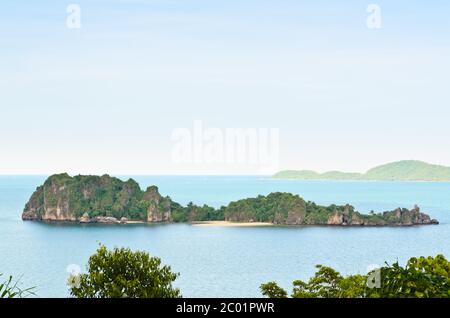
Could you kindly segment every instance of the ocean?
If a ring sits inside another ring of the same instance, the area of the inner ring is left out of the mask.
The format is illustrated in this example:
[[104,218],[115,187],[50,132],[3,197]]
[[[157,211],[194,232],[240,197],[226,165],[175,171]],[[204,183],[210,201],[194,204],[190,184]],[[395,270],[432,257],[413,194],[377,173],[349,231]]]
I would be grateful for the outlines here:
[[[0,176],[0,271],[3,275],[0,281],[11,275],[20,279],[22,287],[34,286],[37,297],[68,297],[67,277],[69,269],[80,268],[84,272],[89,257],[101,243],[109,247],[126,247],[147,251],[180,274],[175,284],[185,297],[260,297],[259,285],[273,280],[289,290],[294,279],[306,279],[315,273],[315,264],[329,265],[344,274],[365,273],[371,268],[398,261],[403,264],[412,256],[443,254],[450,258],[450,183],[414,182],[306,181],[272,179],[268,177],[244,176],[132,176],[144,188],[150,185],[158,185],[161,195],[168,195],[174,200],[183,204],[190,202],[218,207],[238,199],[279,191],[294,193],[319,204],[352,204],[361,212],[393,210],[398,207],[412,208],[417,203],[425,213],[439,220],[441,224],[432,226],[394,227],[336,227],[314,226],[292,227],[201,227],[184,224],[149,225],[145,224],[111,225],[85,224],[47,224],[20,220],[23,207],[36,187],[43,183],[47,176]],[[125,180],[130,176],[118,176]]]

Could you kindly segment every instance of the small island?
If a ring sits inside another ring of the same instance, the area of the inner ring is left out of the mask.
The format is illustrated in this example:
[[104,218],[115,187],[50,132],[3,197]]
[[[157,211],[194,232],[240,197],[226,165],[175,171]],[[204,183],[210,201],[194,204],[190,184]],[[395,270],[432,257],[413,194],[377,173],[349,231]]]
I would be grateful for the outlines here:
[[423,181],[446,182],[450,182],[450,167],[438,165],[429,164],[425,162],[412,160],[404,160],[375,167],[364,173],[334,171],[330,171],[322,173],[318,173],[310,170],[285,170],[277,173],[272,177],[280,179],[317,180],[351,180],[384,181]]
[[229,222],[282,225],[323,225],[346,226],[402,226],[438,224],[437,220],[424,213],[416,206],[411,210],[404,208],[379,213],[361,214],[351,205],[338,205],[322,206],[306,200],[295,194],[277,192],[232,202],[217,209],[206,205],[200,206],[190,203],[186,207],[174,201],[169,197],[160,195],[157,186],[150,186],[143,192],[137,182],[132,179],[124,181],[108,175],[98,176],[86,176],[80,175],[72,177],[65,173],[51,176],[34,192],[25,207],[22,216],[23,220],[54,222],[101,223],[113,224],[125,223],[161,223],[184,222],[198,224],[198,222],[225,221]]

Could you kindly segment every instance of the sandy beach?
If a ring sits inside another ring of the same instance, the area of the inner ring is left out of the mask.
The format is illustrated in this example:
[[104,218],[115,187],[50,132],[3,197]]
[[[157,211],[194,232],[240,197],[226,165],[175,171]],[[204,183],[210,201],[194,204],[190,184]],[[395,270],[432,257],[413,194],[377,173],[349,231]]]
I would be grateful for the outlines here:
[[192,222],[191,225],[195,226],[199,226],[220,227],[249,227],[268,226],[273,226],[273,224],[272,223],[264,222],[240,222],[220,221],[205,221],[201,222]]
[[144,224],[148,222],[143,221],[129,220],[127,220],[125,224]]

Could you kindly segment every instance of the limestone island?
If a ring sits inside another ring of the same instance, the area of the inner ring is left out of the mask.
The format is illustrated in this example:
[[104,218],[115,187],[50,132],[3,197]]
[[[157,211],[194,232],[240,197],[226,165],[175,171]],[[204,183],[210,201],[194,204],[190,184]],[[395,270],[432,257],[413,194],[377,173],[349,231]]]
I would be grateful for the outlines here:
[[23,220],[54,222],[101,223],[111,224],[128,223],[161,223],[184,222],[194,223],[215,221],[259,224],[264,223],[276,225],[323,225],[346,226],[404,226],[434,224],[439,222],[421,211],[417,206],[410,210],[404,208],[378,213],[371,212],[367,215],[359,213],[350,205],[338,205],[322,206],[303,199],[299,196],[294,194],[277,192],[232,202],[217,209],[206,205],[200,206],[190,203],[186,206],[182,206],[167,196],[163,197],[156,186],[150,186],[143,192],[137,182],[132,179],[124,181],[108,175],[98,176],[86,176],[80,175],[72,177],[65,173],[50,176],[32,195],[25,207],[22,216]]

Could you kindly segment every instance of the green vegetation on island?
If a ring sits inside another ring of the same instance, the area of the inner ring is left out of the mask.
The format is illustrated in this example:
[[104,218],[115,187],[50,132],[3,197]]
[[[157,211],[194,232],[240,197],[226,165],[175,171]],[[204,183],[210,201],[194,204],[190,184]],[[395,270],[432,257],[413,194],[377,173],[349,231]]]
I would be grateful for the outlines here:
[[135,180],[131,179],[124,181],[107,175],[99,176],[78,176],[72,177],[67,174],[52,175],[33,193],[22,214],[23,220],[54,221],[65,221],[85,223],[126,223],[134,221],[151,223],[160,222],[188,222],[211,221],[250,222],[265,222],[280,225],[331,225],[354,226],[400,226],[426,224],[438,224],[437,220],[431,219],[429,215],[422,213],[417,206],[410,210],[403,208],[379,213],[361,214],[351,205],[338,205],[322,206],[306,200],[295,194],[277,192],[232,202],[217,209],[206,205],[199,206],[192,203],[185,206],[173,201],[170,197],[161,196],[156,186],[150,186],[143,192]]
[[[357,274],[355,275],[343,276],[333,268],[320,265],[316,266],[318,270],[315,275],[306,282],[299,280],[293,282],[292,298],[450,298],[450,263],[442,254],[435,257],[410,258],[405,267],[400,266],[398,262],[375,269],[364,275]],[[270,282],[260,285],[262,294],[270,298],[287,298],[289,293],[274,282]]]
[[226,220],[238,222],[268,222],[281,225],[334,225],[352,226],[400,225],[429,224],[438,222],[435,220],[431,220],[429,216],[420,212],[419,208],[415,207],[411,210],[399,208],[393,211],[388,211],[381,213],[373,213],[366,215],[357,212],[353,206],[349,205],[338,205],[322,206],[310,201],[306,201],[297,195],[286,193],[275,192],[265,196],[261,195],[255,198],[242,199],[231,203],[227,206],[221,208]]
[[430,164],[420,161],[406,160],[385,164],[371,169],[365,173],[349,173],[337,171],[331,171],[323,173],[318,173],[314,171],[306,170],[285,170],[277,173],[272,177],[282,179],[318,180],[350,180],[395,181],[450,181],[450,167]]

